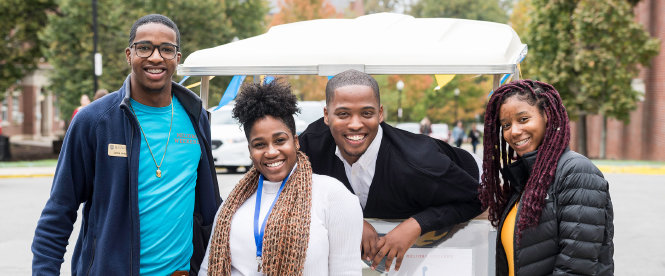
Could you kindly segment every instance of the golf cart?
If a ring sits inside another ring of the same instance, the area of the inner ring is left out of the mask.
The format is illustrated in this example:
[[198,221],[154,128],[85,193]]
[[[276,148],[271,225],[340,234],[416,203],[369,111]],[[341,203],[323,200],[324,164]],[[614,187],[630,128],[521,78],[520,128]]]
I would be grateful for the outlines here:
[[[308,75],[331,76],[349,69],[355,69],[372,75],[415,74],[450,75],[454,74],[483,75],[493,75],[493,90],[498,87],[502,79],[510,74],[514,80],[519,78],[518,64],[526,55],[527,49],[513,29],[505,24],[481,21],[445,18],[416,18],[407,15],[387,13],[362,16],[354,19],[325,19],[306,21],[276,26],[264,34],[192,53],[178,68],[178,75],[201,76],[200,94],[205,106],[208,106],[209,80],[211,76],[252,75]],[[433,275],[494,275],[494,257],[496,232],[486,219],[478,219],[459,225],[448,231],[423,235],[415,247],[407,251],[400,271],[396,273],[391,269],[390,275],[425,275],[426,270]],[[379,233],[387,233],[400,222],[373,220],[371,222]]]

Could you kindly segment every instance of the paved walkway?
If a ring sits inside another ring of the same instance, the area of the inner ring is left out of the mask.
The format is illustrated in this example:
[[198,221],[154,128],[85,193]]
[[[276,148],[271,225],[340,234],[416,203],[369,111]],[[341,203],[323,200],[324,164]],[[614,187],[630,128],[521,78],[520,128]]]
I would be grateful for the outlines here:
[[[629,174],[652,175],[665,175],[665,163],[652,162],[618,161],[594,161],[597,167],[605,174]],[[0,167],[0,179],[7,178],[49,177],[52,177],[55,172],[55,166],[48,166],[44,167]]]

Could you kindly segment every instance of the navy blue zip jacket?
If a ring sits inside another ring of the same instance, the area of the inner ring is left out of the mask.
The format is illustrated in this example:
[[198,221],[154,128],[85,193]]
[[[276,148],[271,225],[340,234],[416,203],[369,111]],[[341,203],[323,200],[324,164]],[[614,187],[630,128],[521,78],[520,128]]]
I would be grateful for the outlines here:
[[[138,170],[141,134],[136,120],[129,108],[130,94],[130,77],[127,77],[121,89],[99,99],[78,112],[67,132],[57,165],[50,196],[38,222],[32,246],[33,258],[33,275],[58,275],[69,238],[71,234],[79,206],[83,203],[81,228],[71,262],[72,275],[139,275],[140,241],[138,206]],[[172,92],[179,100],[190,117],[198,138],[202,154],[197,172],[197,177],[194,215],[194,251],[191,261],[192,270],[197,271],[204,254],[215,214],[221,202],[214,165],[210,150],[210,126],[207,113],[203,108],[199,97],[187,89],[173,82]],[[111,150],[109,144],[126,145],[126,157],[109,155],[112,151],[118,153],[118,149]]]

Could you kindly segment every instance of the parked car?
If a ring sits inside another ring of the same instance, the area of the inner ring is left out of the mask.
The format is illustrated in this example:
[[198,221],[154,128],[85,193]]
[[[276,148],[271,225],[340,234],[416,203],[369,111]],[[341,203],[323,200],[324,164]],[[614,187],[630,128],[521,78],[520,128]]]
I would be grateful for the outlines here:
[[[431,125],[431,129],[432,133],[428,136],[447,142],[449,138],[448,124],[442,124],[438,123]],[[397,128],[402,129],[413,133],[420,134],[420,124],[413,122],[406,122],[404,123],[399,123],[394,126]]]
[[399,123],[395,125],[395,127],[400,129],[408,131],[413,133],[418,134],[420,133],[420,127],[419,123],[411,122],[407,122],[403,123]]
[[439,123],[431,125],[432,132],[430,136],[439,139],[443,141],[448,142],[449,138],[449,129],[447,124]]
[[232,110],[235,104],[233,101],[217,110],[211,111],[211,148],[214,163],[216,167],[224,167],[230,172],[236,172],[239,167],[249,168],[252,164],[248,151],[248,144],[242,127],[236,119],[232,118]]
[[325,101],[299,101],[298,106],[301,110],[295,117],[296,128],[296,132],[298,135],[306,129],[309,124],[317,120],[323,116],[323,112],[325,105]]
[[[232,118],[232,112],[235,102],[231,102],[217,110],[211,110],[211,148],[214,163],[216,167],[224,167],[230,172],[237,172],[239,167],[243,167],[247,169],[252,166],[252,162],[249,157],[248,144],[243,128],[236,119]],[[296,128],[296,133],[299,134],[304,131],[309,124],[323,116],[323,108],[325,105],[325,101],[299,101],[298,105],[301,109],[301,113],[295,116]]]

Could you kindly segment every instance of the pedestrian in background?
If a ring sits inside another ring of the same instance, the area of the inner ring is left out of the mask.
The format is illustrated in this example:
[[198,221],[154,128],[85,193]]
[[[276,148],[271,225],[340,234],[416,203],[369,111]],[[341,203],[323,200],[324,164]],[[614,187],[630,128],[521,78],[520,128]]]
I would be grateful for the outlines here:
[[431,136],[432,133],[431,122],[427,117],[424,117],[419,123],[419,132],[424,135]]
[[298,110],[296,96],[292,94],[288,83],[276,80],[266,84],[251,83],[244,86],[236,101],[232,114],[243,126],[248,142],[249,152],[253,165],[235,187],[221,208],[215,222],[213,234],[199,275],[253,275],[261,272],[266,275],[361,275],[360,246],[363,222],[361,209],[356,197],[345,189],[344,185],[334,178],[313,173],[311,165],[306,155],[299,151],[300,147],[296,133],[294,115]]
[[210,149],[210,125],[207,113],[197,95],[171,80],[180,59],[180,35],[176,24],[165,16],[153,14],[142,17],[132,25],[125,54],[132,71],[120,89],[92,103],[77,114],[66,135],[54,177],[50,196],[38,221],[32,246],[33,258],[33,275],[58,275],[79,207],[83,203],[80,233],[72,257],[72,275],[186,275],[191,271],[196,272],[204,254],[215,213],[221,201]]
[[70,121],[73,120],[74,116],[84,107],[91,103],[89,96],[87,94],[83,94],[80,98],[80,106],[78,107],[74,110],[70,119]]
[[484,207],[489,207],[489,220],[498,230],[496,246],[496,275],[613,275],[613,210],[608,184],[602,174],[590,160],[568,148],[570,137],[569,119],[558,92],[549,84],[528,80],[521,80],[499,87],[492,95],[487,106],[485,119],[483,171],[480,193],[480,197]]
[[98,90],[97,90],[93,98],[93,101],[95,101],[104,96],[108,94],[108,90],[104,89],[100,89]]
[[464,132],[462,121],[457,121],[455,127],[453,128],[451,136],[452,136],[454,142],[456,147],[461,147],[461,145],[464,139],[465,131]]
[[480,137],[480,133],[477,129],[477,127],[475,123],[474,122],[471,126],[471,128],[468,133],[468,137],[472,146],[473,152],[475,155],[477,147],[477,146],[479,143]]

